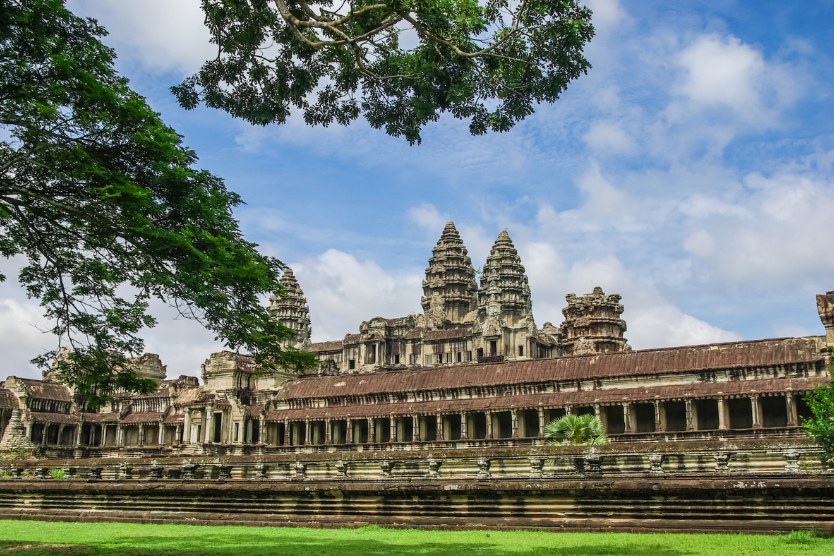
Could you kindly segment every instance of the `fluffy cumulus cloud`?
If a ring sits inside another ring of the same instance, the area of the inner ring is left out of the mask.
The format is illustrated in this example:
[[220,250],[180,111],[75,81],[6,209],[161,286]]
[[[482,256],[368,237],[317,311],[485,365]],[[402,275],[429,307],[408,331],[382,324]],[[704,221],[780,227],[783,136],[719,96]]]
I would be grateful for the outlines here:
[[313,334],[313,341],[325,341],[343,338],[346,333],[358,333],[361,321],[376,317],[393,318],[405,316],[411,311],[421,312],[420,304],[422,277],[417,274],[393,275],[386,272],[375,262],[370,260],[360,261],[351,254],[331,249],[320,255],[291,265],[309,303]]
[[216,46],[211,45],[208,29],[203,25],[204,15],[200,7],[200,0],[144,0],[140,2],[127,2],[108,0],[71,0],[66,4],[77,15],[96,18],[110,33],[104,43],[116,48],[119,58],[139,64],[146,69],[157,72],[172,71],[190,74],[198,70],[202,63],[216,55]]

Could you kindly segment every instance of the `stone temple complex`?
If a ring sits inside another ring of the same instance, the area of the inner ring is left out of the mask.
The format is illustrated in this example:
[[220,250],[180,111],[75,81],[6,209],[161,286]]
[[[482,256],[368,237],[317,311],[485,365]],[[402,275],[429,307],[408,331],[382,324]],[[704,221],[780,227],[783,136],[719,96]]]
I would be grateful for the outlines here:
[[[37,448],[71,476],[91,480],[152,480],[273,481],[260,495],[276,504],[290,504],[293,523],[309,523],[297,505],[314,490],[323,524],[354,524],[362,512],[349,501],[363,498],[378,518],[390,511],[392,525],[407,523],[408,503],[427,515],[459,515],[468,528],[470,516],[492,516],[508,527],[527,526],[517,520],[519,499],[565,514],[564,499],[605,521],[614,509],[589,510],[585,481],[611,476],[606,502],[630,515],[648,515],[648,506],[634,509],[637,500],[662,500],[653,507],[666,530],[690,530],[691,516],[682,516],[675,500],[691,498],[705,520],[717,510],[702,498],[706,488],[720,499],[750,479],[751,488],[738,498],[740,515],[781,511],[777,521],[789,514],[809,524],[834,493],[831,482],[790,482],[819,459],[799,426],[810,413],[802,396],[830,380],[831,350],[834,345],[834,291],[816,297],[825,335],[737,342],[633,351],[626,341],[621,296],[597,289],[586,295],[567,294],[562,324],[535,324],[533,298],[521,259],[506,230],[500,232],[479,276],[453,223],[448,222],[431,254],[423,283],[422,313],[392,318],[373,317],[339,340],[311,343],[311,314],[301,286],[288,268],[281,280],[285,295],[270,298],[270,313],[296,333],[290,343],[318,356],[318,369],[306,375],[259,375],[248,357],[226,351],[209,355],[198,377],[169,378],[159,356],[148,354],[134,360],[140,376],[158,381],[157,391],[147,395],[121,395],[97,412],[88,411],[83,399],[45,373],[42,381],[11,376],[0,384],[0,449]],[[546,446],[544,426],[564,414],[596,414],[613,442],[594,449]],[[478,488],[465,481],[500,480],[481,494],[438,494],[430,503],[421,497],[440,488],[427,481],[446,477],[445,490]],[[0,482],[0,515],[14,515],[19,491]],[[480,499],[506,501],[478,514],[472,504]],[[25,468],[44,477],[45,467],[29,464],[9,471],[19,477]],[[321,485],[303,492],[291,481],[316,479]],[[345,480],[398,480],[396,488],[379,483],[345,484]],[[185,502],[166,498],[155,506],[160,513]],[[560,526],[548,512],[542,527]],[[778,491],[781,503],[767,502]],[[238,503],[225,500],[224,512]]]

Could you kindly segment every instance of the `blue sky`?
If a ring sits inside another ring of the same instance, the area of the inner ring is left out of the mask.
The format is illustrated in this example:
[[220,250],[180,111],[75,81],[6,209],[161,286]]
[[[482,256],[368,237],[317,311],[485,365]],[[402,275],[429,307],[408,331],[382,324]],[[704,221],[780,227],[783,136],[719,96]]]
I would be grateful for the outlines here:
[[[360,121],[346,128],[310,128],[297,116],[284,125],[257,129],[212,110],[181,111],[168,91],[213,55],[197,0],[70,0],[67,5],[79,15],[96,17],[112,34],[104,41],[118,51],[118,69],[199,155],[199,166],[219,176],[248,203],[236,213],[248,238],[293,267],[309,301],[315,341],[335,339],[356,331],[361,320],[419,312],[420,284],[427,260],[446,220],[455,220],[476,267],[481,267],[498,232],[506,227],[519,250],[530,279],[536,323],[560,322],[565,293],[589,293],[595,285],[622,295],[630,342],[635,349],[822,333],[813,295],[834,289],[834,58],[834,2],[642,1],[589,0],[598,34],[586,51],[594,68],[570,86],[558,103],[542,106],[509,133],[470,137],[465,123],[446,116],[425,130],[421,147],[390,137]],[[44,327],[37,304],[25,299],[11,281],[0,286],[0,336],[11,375],[32,376],[37,372],[25,361],[54,342],[36,330]],[[199,364],[220,346],[194,323],[171,320],[171,313],[159,306],[160,325],[148,334],[148,349],[161,355],[171,375],[199,373]]]

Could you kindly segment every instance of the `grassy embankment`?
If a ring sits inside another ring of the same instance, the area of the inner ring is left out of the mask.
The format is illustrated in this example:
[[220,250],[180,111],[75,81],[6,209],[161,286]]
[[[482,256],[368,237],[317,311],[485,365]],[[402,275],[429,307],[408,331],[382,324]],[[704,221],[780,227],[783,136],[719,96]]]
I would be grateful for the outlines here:
[[385,529],[374,527],[346,530],[288,528],[202,527],[182,525],[142,525],[111,523],[92,524],[54,523],[27,521],[0,521],[0,553],[30,556],[53,555],[71,556],[94,555],[154,556],[219,555],[225,556],[306,555],[373,556],[395,554],[399,556],[453,556],[468,555],[493,556],[503,555],[522,556],[542,555],[557,556],[715,556],[719,554],[777,556],[785,555],[830,556],[834,553],[834,538],[821,538],[806,532],[777,536],[586,533],[504,532],[453,532]]

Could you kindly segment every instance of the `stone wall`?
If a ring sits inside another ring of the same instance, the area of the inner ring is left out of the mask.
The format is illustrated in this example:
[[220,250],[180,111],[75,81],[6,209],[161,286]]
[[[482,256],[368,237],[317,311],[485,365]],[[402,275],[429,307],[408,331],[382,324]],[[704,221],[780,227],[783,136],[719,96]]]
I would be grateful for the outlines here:
[[[394,527],[465,529],[514,529],[640,531],[749,531],[768,532],[807,529],[834,529],[834,477],[820,471],[817,448],[794,441],[790,447],[779,441],[745,440],[732,442],[693,442],[684,449],[677,443],[584,447],[534,447],[481,450],[438,450],[385,454],[370,452],[235,456],[212,458],[175,458],[110,460],[18,461],[0,465],[0,518],[168,523],[351,527],[373,524]],[[52,469],[63,469],[64,480],[50,479]]]

